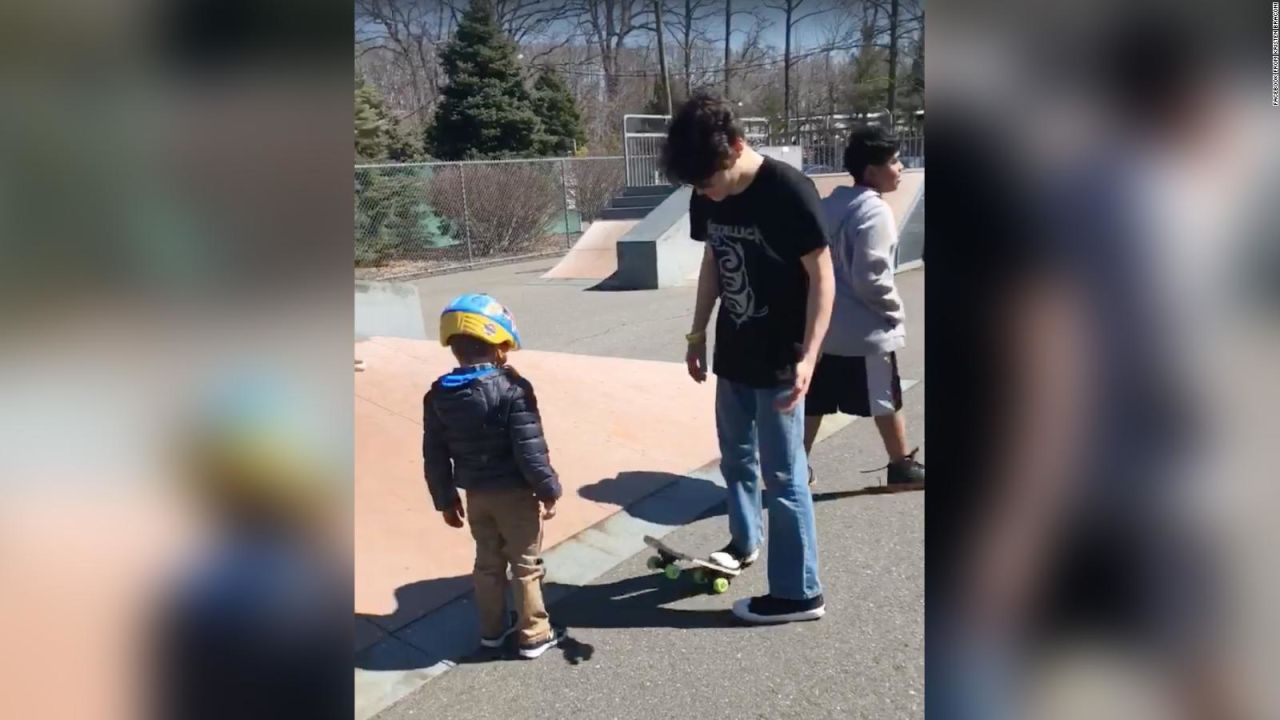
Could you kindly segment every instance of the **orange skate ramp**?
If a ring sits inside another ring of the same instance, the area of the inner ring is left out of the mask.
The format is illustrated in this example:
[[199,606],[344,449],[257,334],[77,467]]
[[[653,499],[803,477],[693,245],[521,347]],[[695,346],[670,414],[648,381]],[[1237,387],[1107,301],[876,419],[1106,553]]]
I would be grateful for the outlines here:
[[541,276],[544,279],[589,279],[598,280],[606,278],[617,269],[616,245],[618,240],[634,227],[640,221],[636,220],[598,220],[591,223],[582,236],[556,266]]
[[[469,531],[447,527],[432,506],[422,471],[422,396],[431,382],[454,365],[450,351],[430,341],[375,338],[356,344],[356,354],[367,362],[366,371],[355,374],[355,487],[354,491],[355,611],[392,632],[470,590],[474,548]],[[551,548],[667,483],[659,473],[681,474],[711,462],[718,456],[713,409],[714,381],[699,385],[690,381],[683,364],[585,356],[524,350],[512,355],[513,364],[535,385],[553,462],[564,490],[557,516],[546,524],[544,547]],[[608,502],[587,500],[578,492],[582,487],[637,471],[655,472],[652,480],[611,483]],[[411,585],[415,591],[397,596],[397,589]]]

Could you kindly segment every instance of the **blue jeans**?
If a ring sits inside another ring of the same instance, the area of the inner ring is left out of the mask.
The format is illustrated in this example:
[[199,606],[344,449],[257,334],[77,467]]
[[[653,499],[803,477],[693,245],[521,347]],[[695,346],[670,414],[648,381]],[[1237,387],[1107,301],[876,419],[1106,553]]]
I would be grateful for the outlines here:
[[768,494],[768,581],[770,594],[776,597],[795,600],[811,599],[822,592],[818,576],[817,542],[812,497],[808,485],[808,465],[803,443],[804,431],[804,404],[785,414],[775,408],[775,403],[789,392],[789,388],[761,390],[717,377],[716,420],[722,459],[720,467],[728,489],[728,519],[734,547],[740,552],[747,553],[761,545],[761,476]]

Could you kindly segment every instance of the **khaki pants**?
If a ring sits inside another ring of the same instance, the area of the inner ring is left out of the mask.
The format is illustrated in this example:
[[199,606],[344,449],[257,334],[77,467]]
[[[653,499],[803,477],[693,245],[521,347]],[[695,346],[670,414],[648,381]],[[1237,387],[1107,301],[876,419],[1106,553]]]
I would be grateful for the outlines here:
[[549,638],[551,630],[543,599],[541,583],[545,572],[541,558],[542,526],[540,504],[529,490],[505,490],[468,493],[467,519],[476,544],[476,558],[473,577],[481,635],[487,638],[498,637],[506,628],[506,605],[507,569],[509,563],[513,579],[512,586],[517,615],[518,640],[522,644],[532,644]]

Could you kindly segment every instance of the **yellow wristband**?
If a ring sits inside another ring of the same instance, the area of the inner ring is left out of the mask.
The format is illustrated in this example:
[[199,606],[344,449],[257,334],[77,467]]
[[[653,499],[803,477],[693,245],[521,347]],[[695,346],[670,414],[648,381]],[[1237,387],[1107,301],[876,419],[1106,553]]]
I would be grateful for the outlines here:
[[698,332],[696,333],[691,333],[686,335],[686,341],[689,343],[693,343],[705,340],[706,334],[705,332]]

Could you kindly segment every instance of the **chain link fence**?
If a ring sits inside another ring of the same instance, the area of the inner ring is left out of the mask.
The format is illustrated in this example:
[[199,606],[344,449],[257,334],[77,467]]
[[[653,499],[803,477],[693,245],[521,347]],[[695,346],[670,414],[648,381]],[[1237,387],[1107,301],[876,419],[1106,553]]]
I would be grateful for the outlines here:
[[357,279],[381,280],[411,277],[505,261],[564,254],[625,183],[625,163],[623,157],[602,157],[368,165],[355,166],[355,262]]
[[[506,261],[559,255],[567,252],[627,182],[628,169],[625,157],[605,157],[356,165],[354,175],[355,207],[355,278],[367,280],[403,279]],[[809,174],[842,173],[846,129],[805,129],[771,135],[770,144],[800,145],[803,149],[803,171]],[[924,167],[924,139],[922,135],[900,136],[900,156],[907,167]]]

